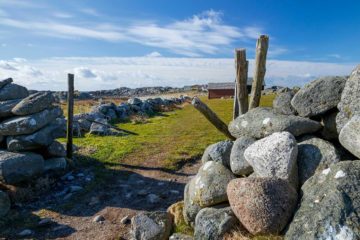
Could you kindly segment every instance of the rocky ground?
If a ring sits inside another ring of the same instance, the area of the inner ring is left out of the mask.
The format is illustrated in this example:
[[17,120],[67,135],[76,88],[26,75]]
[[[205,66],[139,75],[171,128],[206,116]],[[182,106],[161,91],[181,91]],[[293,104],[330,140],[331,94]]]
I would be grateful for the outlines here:
[[[104,184],[97,184],[91,169],[75,170],[63,176],[52,191],[45,194],[29,204],[16,206],[14,212],[19,210],[24,216],[28,214],[40,216],[35,218],[38,223],[36,227],[27,228],[15,226],[7,230],[4,236],[12,239],[25,238],[48,239],[130,239],[130,219],[135,215],[143,211],[153,211],[158,210],[165,211],[172,204],[182,199],[185,184],[196,172],[199,166],[197,161],[187,164],[177,171],[172,172],[157,168],[155,163],[145,161],[145,165],[140,167],[133,167],[125,164],[120,170],[114,170],[111,182]],[[86,187],[95,183],[95,188],[89,192],[85,191]],[[63,205],[60,210],[59,205]]]

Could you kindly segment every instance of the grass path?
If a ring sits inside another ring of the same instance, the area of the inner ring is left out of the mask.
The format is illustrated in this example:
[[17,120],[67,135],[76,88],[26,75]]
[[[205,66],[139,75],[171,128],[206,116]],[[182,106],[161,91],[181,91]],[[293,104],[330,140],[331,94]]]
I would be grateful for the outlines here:
[[[141,165],[162,167],[171,170],[176,169],[179,163],[199,157],[205,148],[210,144],[226,139],[226,137],[216,129],[195,109],[189,103],[180,110],[165,113],[164,116],[157,116],[149,119],[147,123],[143,124],[123,123],[117,125],[118,127],[138,133],[140,135],[132,136],[106,136],[104,137],[87,135],[86,137],[74,139],[74,143],[83,148],[82,152],[101,162],[107,167],[117,166],[120,163],[132,165]],[[230,99],[217,99],[211,100],[203,99],[206,104],[217,113],[220,118],[226,123],[231,122],[233,101]],[[271,106],[274,96],[262,96],[262,106]]]

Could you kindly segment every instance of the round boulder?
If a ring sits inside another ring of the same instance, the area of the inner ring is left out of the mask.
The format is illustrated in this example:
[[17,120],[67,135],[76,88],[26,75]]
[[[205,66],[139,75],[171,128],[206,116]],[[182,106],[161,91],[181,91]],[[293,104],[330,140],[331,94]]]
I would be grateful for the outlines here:
[[193,188],[188,189],[194,193],[192,201],[200,205],[198,206],[204,207],[213,206],[213,205],[227,201],[226,188],[229,181],[235,178],[231,171],[221,164],[221,163],[213,161],[209,161],[204,164],[199,170],[194,180],[193,184]]
[[255,235],[260,234],[277,234],[283,230],[291,218],[296,207],[297,201],[297,193],[293,187],[286,181],[282,179],[270,178],[240,178],[231,181],[227,187],[227,191],[230,204],[233,211],[242,224],[250,233]]
[[237,139],[234,143],[231,151],[230,158],[230,164],[231,170],[234,174],[239,175],[246,176],[252,173],[254,171],[253,170],[251,166],[246,160],[244,156],[244,153],[247,147],[248,147],[256,141],[254,138],[244,136]]
[[281,178],[288,181],[296,188],[298,183],[298,179],[297,158],[298,150],[297,143],[293,135],[288,132],[279,132],[257,141],[251,145],[245,150],[244,154],[245,158],[249,164],[253,167],[256,176],[261,177],[272,177]]
[[299,115],[305,117],[310,117],[319,115],[337,106],[341,98],[341,94],[344,88],[347,77],[331,76],[327,77],[322,77],[315,80],[306,85],[297,92],[293,98],[291,102],[292,105]]

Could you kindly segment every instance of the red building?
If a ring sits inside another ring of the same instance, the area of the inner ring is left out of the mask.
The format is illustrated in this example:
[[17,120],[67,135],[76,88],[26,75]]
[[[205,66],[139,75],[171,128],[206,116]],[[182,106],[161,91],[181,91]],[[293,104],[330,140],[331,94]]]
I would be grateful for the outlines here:
[[[208,86],[208,97],[209,99],[220,98],[227,98],[234,97],[235,86],[235,82],[227,82],[223,83],[209,83]],[[251,91],[252,84],[253,78],[249,78],[248,80],[247,87],[248,93],[252,92]],[[263,90],[265,85],[263,83],[262,90]]]

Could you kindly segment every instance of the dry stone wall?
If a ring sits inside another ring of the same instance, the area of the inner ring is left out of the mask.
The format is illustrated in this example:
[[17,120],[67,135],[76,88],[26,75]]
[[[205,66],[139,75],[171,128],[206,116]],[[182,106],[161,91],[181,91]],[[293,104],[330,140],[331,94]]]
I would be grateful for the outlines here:
[[[0,175],[0,181],[5,184],[17,185],[25,181],[31,180],[47,172],[53,171],[58,172],[64,171],[67,166],[65,147],[55,139],[66,136],[65,120],[61,108],[55,105],[55,99],[51,92],[39,92],[32,94],[24,87],[13,83],[13,79],[9,78],[4,80],[0,81]],[[6,192],[0,190],[0,216],[4,216],[9,210],[11,204]]]
[[193,227],[195,234],[194,239],[223,239],[226,234],[234,230],[242,230],[240,235],[283,235],[286,240],[301,239],[360,239],[360,122],[359,105],[360,65],[348,77],[323,77],[315,80],[297,91],[279,93],[274,101],[273,108],[258,107],[238,117],[229,124],[229,132],[238,139],[233,142],[227,140],[210,145],[204,152],[201,166],[197,174],[185,185],[183,216],[188,225]]

